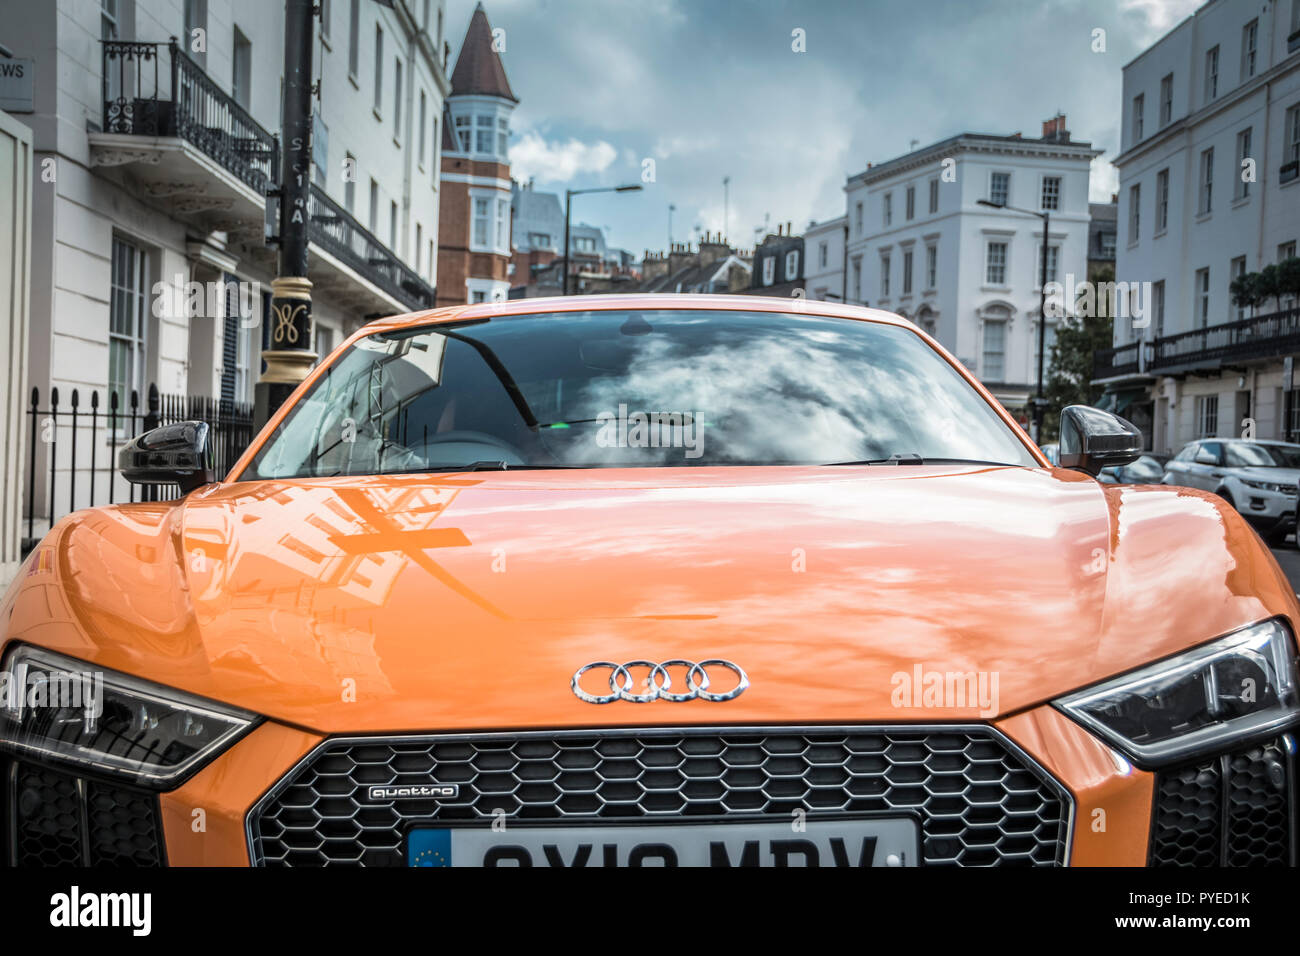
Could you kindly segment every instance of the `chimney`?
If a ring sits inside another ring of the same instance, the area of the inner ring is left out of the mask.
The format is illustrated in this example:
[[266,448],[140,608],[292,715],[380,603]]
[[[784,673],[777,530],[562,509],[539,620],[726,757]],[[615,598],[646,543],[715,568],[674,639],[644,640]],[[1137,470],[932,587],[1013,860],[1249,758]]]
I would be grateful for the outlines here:
[[1042,122],[1042,139],[1057,142],[1069,142],[1069,135],[1066,125],[1066,115],[1059,111],[1055,116]]
[[726,258],[732,251],[720,233],[709,233],[700,244],[699,251],[699,260],[701,267]]
[[668,256],[647,251],[642,264],[642,277],[645,282],[668,274]]
[[694,257],[689,243],[674,243],[668,257],[669,263],[667,272],[671,275],[690,264],[690,260]]

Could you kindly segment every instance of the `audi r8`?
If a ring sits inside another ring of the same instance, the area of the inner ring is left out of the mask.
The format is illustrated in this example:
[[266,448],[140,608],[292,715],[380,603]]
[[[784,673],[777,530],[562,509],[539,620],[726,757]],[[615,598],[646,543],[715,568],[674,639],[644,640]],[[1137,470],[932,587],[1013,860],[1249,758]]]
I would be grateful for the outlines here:
[[1066,407],[1054,465],[964,365],[924,332],[895,315],[838,304],[741,296],[607,296],[476,304],[384,319],[362,327],[308,375],[227,474],[212,474],[207,424],[187,421],[146,432],[122,449],[121,470],[150,500],[79,511],[58,522],[30,555],[0,605],[3,848],[10,865],[328,865],[1291,865],[1296,862],[1297,598],[1266,546],[1240,513],[1209,489],[1099,483],[1097,473],[1137,459],[1142,439],[1128,422],[1092,407]]

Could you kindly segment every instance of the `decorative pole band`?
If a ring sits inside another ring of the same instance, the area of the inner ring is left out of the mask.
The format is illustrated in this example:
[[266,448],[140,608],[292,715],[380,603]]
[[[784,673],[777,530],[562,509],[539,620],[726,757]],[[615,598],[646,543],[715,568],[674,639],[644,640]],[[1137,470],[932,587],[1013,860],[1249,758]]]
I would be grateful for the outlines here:
[[267,366],[261,378],[261,382],[288,384],[292,388],[304,379],[318,358],[317,354],[311,349],[312,319],[311,281],[299,275],[273,278],[272,283],[269,348],[261,354]]

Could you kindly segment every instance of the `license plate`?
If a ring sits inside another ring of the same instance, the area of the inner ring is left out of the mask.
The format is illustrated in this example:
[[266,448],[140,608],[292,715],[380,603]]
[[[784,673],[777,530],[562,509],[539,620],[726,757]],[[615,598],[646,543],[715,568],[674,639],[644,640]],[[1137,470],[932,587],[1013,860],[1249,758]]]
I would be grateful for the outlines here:
[[702,822],[571,826],[512,826],[500,831],[488,827],[414,828],[407,837],[408,866],[696,866],[837,866],[848,867],[919,865],[919,829],[915,819],[894,817],[768,822]]

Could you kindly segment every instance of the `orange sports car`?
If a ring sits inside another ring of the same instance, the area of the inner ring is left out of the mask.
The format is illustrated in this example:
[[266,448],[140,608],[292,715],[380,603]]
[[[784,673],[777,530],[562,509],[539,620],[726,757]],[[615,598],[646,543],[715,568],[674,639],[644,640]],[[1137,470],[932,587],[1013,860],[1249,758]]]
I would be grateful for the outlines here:
[[1136,458],[1141,440],[1127,421],[1078,405],[1061,413],[1060,467],[1054,467],[972,375],[921,330],[890,314],[818,302],[740,297],[608,296],[482,304],[385,319],[359,330],[304,381],[227,476],[211,473],[207,425],[192,421],[149,431],[122,450],[121,467],[131,481],[179,485],[181,498],[82,510],[55,524],[0,603],[0,809],[8,864],[285,865],[1259,865],[1297,862],[1297,596],[1258,536],[1224,500],[1196,489],[1099,484],[1097,471]]

